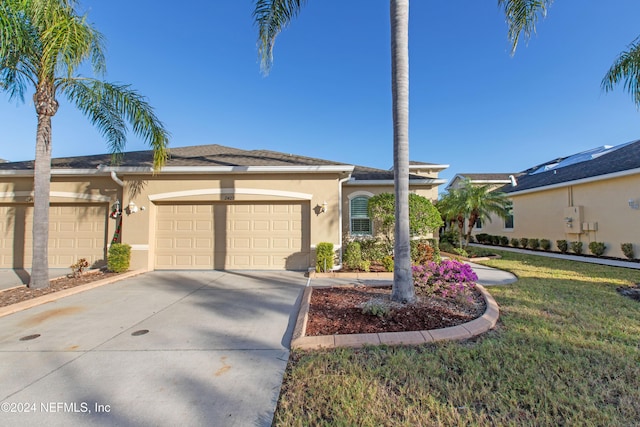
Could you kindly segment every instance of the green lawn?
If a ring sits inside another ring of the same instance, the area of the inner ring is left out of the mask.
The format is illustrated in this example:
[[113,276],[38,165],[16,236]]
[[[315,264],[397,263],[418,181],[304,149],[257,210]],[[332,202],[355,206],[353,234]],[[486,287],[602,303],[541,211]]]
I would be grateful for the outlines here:
[[473,341],[406,347],[370,347],[363,349],[338,349],[312,352],[294,351],[291,356],[274,421],[275,425],[382,426],[404,425],[409,426],[527,426],[589,425],[598,426],[640,426],[640,303],[618,295],[615,287],[640,282],[640,271],[581,263],[529,255],[501,252],[503,259],[487,261],[483,264],[510,271],[520,278],[514,285],[488,288],[500,306],[500,319],[496,329]]

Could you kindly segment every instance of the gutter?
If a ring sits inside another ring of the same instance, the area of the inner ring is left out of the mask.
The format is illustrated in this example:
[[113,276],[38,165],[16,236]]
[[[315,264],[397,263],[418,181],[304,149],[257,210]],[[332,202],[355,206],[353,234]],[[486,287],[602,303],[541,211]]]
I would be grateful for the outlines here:
[[342,240],[343,218],[343,184],[351,179],[351,174],[345,178],[338,180],[339,205],[339,231],[338,229],[340,246],[339,252],[338,265],[334,266],[334,270],[341,270],[343,266],[343,249]]
[[[394,180],[360,180],[352,179],[345,184],[350,185],[367,186],[390,185],[394,185]],[[443,179],[410,179],[409,185],[438,185],[445,184],[447,181]]]

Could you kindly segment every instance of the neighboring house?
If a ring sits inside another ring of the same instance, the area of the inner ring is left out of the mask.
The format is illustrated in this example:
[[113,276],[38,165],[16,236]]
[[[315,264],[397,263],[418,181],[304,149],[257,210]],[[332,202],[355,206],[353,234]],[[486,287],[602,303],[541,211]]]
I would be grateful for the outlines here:
[[[393,192],[393,172],[264,150],[247,151],[218,145],[172,148],[170,159],[160,172],[154,174],[152,168],[152,151],[127,152],[117,166],[110,166],[111,154],[53,159],[52,169],[49,253],[50,267],[68,267],[82,257],[95,264],[104,263],[108,245],[116,239],[132,246],[132,268],[163,269],[276,269],[305,270],[315,264],[314,248],[320,242],[332,242],[340,255],[344,235],[363,236],[375,234],[366,209],[368,198],[382,192]],[[0,164],[0,268],[22,268],[31,266],[33,165],[31,161]],[[410,190],[433,200],[437,199],[437,187],[445,182],[437,176],[447,165],[411,164]]]
[[536,166],[516,175],[514,185],[508,184],[498,190],[507,194],[513,203],[513,215],[509,220],[495,219],[477,231],[490,234],[551,240],[555,250],[556,240],[583,241],[584,253],[589,253],[588,244],[593,241],[604,242],[607,247],[606,255],[625,258],[620,247],[621,243],[633,243],[637,255],[640,250],[640,140],[614,146],[605,146],[550,161]]
[[[469,180],[471,184],[479,186],[488,185],[491,192],[515,181],[517,173],[459,173],[453,178],[445,188],[448,191],[459,188],[464,180]],[[476,233],[483,232],[484,223],[488,222],[477,219],[473,232]],[[492,217],[491,222],[495,221],[504,223],[503,218]],[[468,227],[465,221],[465,233]]]

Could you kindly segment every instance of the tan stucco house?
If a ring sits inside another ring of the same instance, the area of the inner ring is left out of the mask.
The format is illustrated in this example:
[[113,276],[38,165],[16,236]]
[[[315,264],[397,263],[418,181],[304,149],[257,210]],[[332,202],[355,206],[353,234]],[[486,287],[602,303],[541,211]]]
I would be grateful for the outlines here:
[[621,243],[633,243],[637,254],[640,249],[640,140],[614,146],[604,146],[540,164],[514,175],[514,180],[497,190],[507,193],[513,204],[513,215],[506,220],[498,218],[483,223],[481,229],[474,229],[474,234],[483,233],[513,237],[548,239],[552,241],[554,251],[556,240],[583,241],[584,252],[588,253],[587,245],[593,241],[603,242],[608,246],[605,255],[625,258],[620,247]]
[[[113,240],[132,245],[132,268],[161,269],[271,269],[306,270],[315,263],[314,247],[320,242],[333,242],[339,256],[344,235],[370,235],[375,232],[366,213],[367,199],[375,194],[393,191],[393,172],[265,150],[244,150],[217,145],[172,148],[170,159],[159,173],[152,173],[152,151],[127,152],[117,166],[110,166],[111,155],[101,155],[53,159],[52,166],[49,253],[51,267],[68,267],[81,257],[97,265],[104,262],[107,249]],[[22,268],[31,266],[33,162],[9,162],[0,165],[0,268]],[[433,200],[437,199],[437,187],[445,182],[437,176],[447,165],[411,162],[410,190]]]

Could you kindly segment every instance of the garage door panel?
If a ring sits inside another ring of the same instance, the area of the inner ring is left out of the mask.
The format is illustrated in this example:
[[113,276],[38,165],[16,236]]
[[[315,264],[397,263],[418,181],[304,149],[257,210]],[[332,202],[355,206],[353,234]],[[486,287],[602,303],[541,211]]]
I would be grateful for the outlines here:
[[[51,205],[49,215],[49,266],[53,268],[67,268],[81,258],[87,259],[91,265],[98,263],[104,263],[106,248],[106,234],[108,205]],[[0,213],[3,214],[0,220],[0,268],[17,268],[30,267],[32,263],[33,233],[33,207],[29,205],[0,206]]]
[[308,225],[309,207],[308,202],[284,203],[209,203],[170,205],[159,205],[157,213],[155,269],[189,268],[208,269],[284,269],[294,265],[296,269],[304,269],[308,266],[309,252]]

